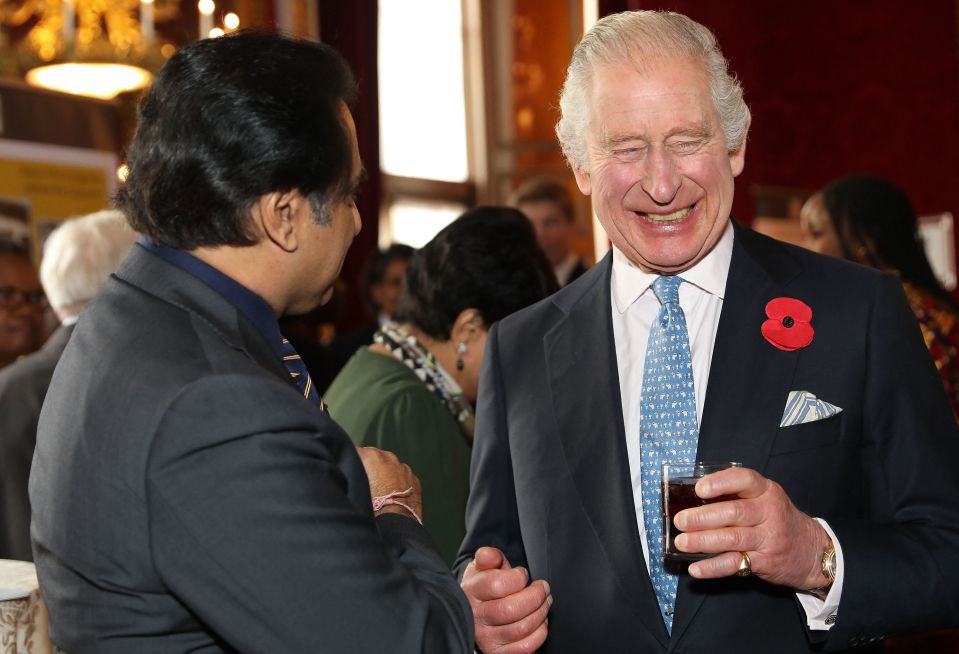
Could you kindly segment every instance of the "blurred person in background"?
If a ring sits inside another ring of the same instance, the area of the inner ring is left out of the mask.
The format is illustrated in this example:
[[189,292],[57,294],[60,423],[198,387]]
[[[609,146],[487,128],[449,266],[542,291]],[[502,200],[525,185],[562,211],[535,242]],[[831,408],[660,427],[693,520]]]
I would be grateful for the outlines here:
[[43,291],[61,324],[39,350],[0,370],[0,559],[32,560],[29,529],[30,513],[28,482],[40,410],[55,368],[82,310],[94,297],[102,284],[118,265],[135,241],[136,236],[119,211],[104,211],[66,221],[50,235],[45,244],[40,273]]
[[415,251],[412,247],[404,244],[394,243],[384,250],[377,251],[371,261],[365,277],[365,285],[367,292],[367,299],[375,314],[379,325],[383,324],[392,318],[398,307],[405,285],[407,266]]
[[856,175],[839,179],[811,196],[800,213],[805,247],[817,252],[841,258],[894,274],[899,278],[911,307],[918,321],[925,342],[939,371],[954,413],[959,419],[959,305],[942,286],[935,276],[925,252],[919,231],[917,216],[905,192],[888,181],[874,176]]
[[573,247],[577,229],[573,201],[569,192],[565,186],[551,178],[538,177],[527,181],[516,191],[512,203],[528,217],[535,230],[537,240],[550,262],[559,285],[565,286],[583,274],[588,267],[576,253]]
[[352,355],[360,348],[372,344],[374,335],[382,325],[391,319],[396,310],[405,285],[405,278],[408,263],[414,252],[414,248],[404,244],[394,243],[384,250],[375,250],[367,264],[363,280],[366,300],[374,318],[358,329],[338,336],[330,346],[335,364],[334,378],[346,364]]
[[0,369],[22,357],[38,349],[43,342],[43,313],[46,305],[44,296],[36,270],[26,249],[16,243],[0,240]]
[[465,533],[464,521],[473,425],[473,412],[487,332],[494,322],[551,294],[556,285],[547,259],[539,247],[529,221],[517,209],[484,206],[464,213],[412,257],[407,271],[407,286],[392,322],[385,323],[375,337],[375,345],[359,350],[332,384],[326,396],[331,413],[358,445],[370,445],[393,452],[409,464],[422,483],[424,524],[451,565]]

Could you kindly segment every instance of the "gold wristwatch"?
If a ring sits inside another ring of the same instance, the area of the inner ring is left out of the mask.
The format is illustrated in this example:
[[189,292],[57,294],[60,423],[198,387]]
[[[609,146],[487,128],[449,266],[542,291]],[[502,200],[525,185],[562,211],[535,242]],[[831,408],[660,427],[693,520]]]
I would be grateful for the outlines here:
[[830,587],[835,581],[837,569],[836,552],[834,545],[830,537],[821,559],[821,567],[822,573],[829,581]]
[[832,539],[827,537],[827,544],[823,552],[821,560],[821,570],[822,574],[829,582],[825,585],[807,590],[807,592],[817,597],[823,601],[828,593],[830,588],[835,581],[837,570],[836,552]]

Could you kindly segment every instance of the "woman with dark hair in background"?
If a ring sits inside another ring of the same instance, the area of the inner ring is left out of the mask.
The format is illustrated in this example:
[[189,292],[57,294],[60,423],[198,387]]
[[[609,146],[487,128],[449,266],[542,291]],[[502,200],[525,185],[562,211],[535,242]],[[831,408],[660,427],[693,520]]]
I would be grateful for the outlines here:
[[482,207],[466,212],[411,257],[407,273],[407,285],[394,318],[377,332],[374,344],[357,352],[324,395],[333,418],[346,430],[357,445],[372,445],[395,453],[414,470],[422,484],[424,523],[449,564],[453,562],[465,531],[464,520],[473,424],[473,410],[487,332],[492,323],[551,294],[557,285],[549,263],[537,244],[532,226],[521,212],[512,208]]
[[892,273],[899,277],[912,309],[918,320],[926,344],[939,370],[954,413],[959,416],[959,306],[937,280],[926,256],[918,230],[917,216],[906,194],[893,184],[876,177],[860,175],[839,179],[810,197],[802,209],[800,218],[807,248]]
[[[357,350],[372,343],[374,335],[385,322],[391,319],[397,308],[405,283],[407,265],[415,250],[409,245],[394,243],[384,250],[375,250],[366,265],[363,276],[363,284],[366,303],[372,313],[370,321],[357,329],[348,333],[337,335],[330,345],[330,353],[334,368],[332,378],[338,374]],[[321,392],[325,393],[328,383]]]

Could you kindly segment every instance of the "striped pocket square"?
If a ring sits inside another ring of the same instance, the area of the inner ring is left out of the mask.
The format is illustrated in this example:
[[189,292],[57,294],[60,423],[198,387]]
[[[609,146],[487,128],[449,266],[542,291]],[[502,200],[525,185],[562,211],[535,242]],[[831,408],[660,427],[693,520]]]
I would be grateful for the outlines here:
[[780,427],[793,426],[828,418],[842,411],[841,408],[819,399],[813,394],[807,391],[790,391],[781,421]]

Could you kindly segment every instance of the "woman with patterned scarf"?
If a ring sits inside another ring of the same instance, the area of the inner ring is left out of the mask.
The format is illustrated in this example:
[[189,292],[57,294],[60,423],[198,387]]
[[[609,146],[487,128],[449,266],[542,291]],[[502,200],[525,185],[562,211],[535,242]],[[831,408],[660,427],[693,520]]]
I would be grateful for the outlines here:
[[374,338],[374,345],[356,352],[324,395],[333,418],[349,433],[355,444],[390,450],[411,467],[422,483],[424,524],[451,565],[465,532],[464,520],[473,425],[473,412],[487,332],[492,323],[551,294],[557,287],[550,265],[537,244],[531,224],[519,210],[501,207],[481,207],[464,213],[413,256],[407,271],[407,285],[394,321],[383,326]]

